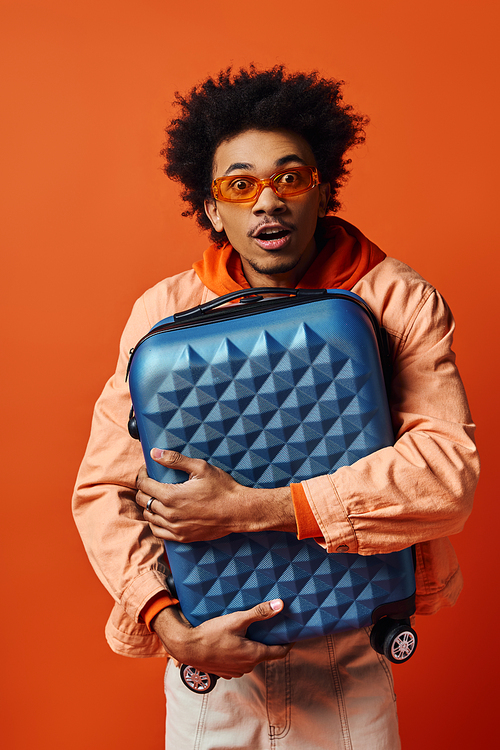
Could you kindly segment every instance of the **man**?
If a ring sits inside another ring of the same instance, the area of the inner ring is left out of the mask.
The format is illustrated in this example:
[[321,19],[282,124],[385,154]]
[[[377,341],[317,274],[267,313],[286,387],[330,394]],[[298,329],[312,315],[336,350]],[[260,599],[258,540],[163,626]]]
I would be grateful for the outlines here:
[[[438,292],[404,264],[389,258],[351,225],[331,215],[338,207],[337,192],[347,172],[346,150],[363,140],[364,119],[342,102],[339,83],[308,74],[287,75],[282,68],[259,72],[252,68],[237,75],[225,72],[178,98],[182,113],[168,129],[166,174],[184,184],[183,198],[202,228],[210,230],[214,242],[193,269],[159,283],[137,302],[123,334],[117,370],[96,405],[91,438],[79,476],[74,501],[75,517],[94,568],[117,602],[105,632],[113,651],[134,656],[171,655],[166,672],[168,748],[288,748],[396,749],[399,745],[392,679],[386,660],[370,648],[368,632],[361,630],[299,642],[293,646],[265,646],[245,638],[249,623],[274,616],[283,606],[280,599],[191,628],[167,590],[163,539],[187,542],[214,539],[234,531],[282,530],[315,540],[331,553],[347,551],[364,555],[387,553],[416,544],[417,613],[430,613],[455,602],[461,587],[460,571],[447,535],[460,531],[470,510],[478,471],[471,418],[451,348],[454,320]],[[154,449],[152,455],[157,462],[186,472],[186,482],[177,486],[158,483],[147,476],[138,444],[126,432],[130,399],[124,377],[130,348],[159,320],[235,289],[263,286],[349,288],[364,298],[389,333],[393,370],[391,407],[396,443],[330,475],[271,490],[242,487],[220,469],[173,452]],[[178,661],[223,676],[213,692],[203,697],[187,691],[178,678]]]

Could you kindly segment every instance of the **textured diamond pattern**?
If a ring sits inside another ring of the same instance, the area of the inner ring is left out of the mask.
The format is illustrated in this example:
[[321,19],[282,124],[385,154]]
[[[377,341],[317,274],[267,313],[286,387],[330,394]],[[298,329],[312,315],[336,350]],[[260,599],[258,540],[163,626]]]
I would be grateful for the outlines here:
[[299,541],[291,535],[280,532],[269,532],[264,540],[255,534],[237,534],[209,543],[169,544],[168,549],[171,562],[175,561],[175,577],[191,595],[186,597],[195,602],[189,618],[194,626],[217,614],[234,612],[273,598],[283,598],[287,604],[284,614],[269,621],[253,624],[249,630],[249,637],[268,643],[281,643],[324,634],[328,632],[360,627],[371,623],[371,614],[375,606],[388,600],[395,601],[406,598],[413,593],[412,577],[401,563],[401,553],[367,557],[345,554],[328,554],[312,540]]
[[[329,472],[349,464],[392,442],[392,432],[375,337],[366,313],[351,301],[331,300],[158,335],[141,344],[132,362],[130,386],[149,474],[164,482],[185,481],[185,474],[164,469],[149,459],[149,450],[154,446],[182,451],[187,455],[204,458],[228,472],[241,484],[259,487],[283,486]],[[248,608],[259,602],[280,596],[285,602],[285,611],[271,620],[250,626],[249,636],[267,643],[281,643],[371,624],[371,613],[377,605],[409,597],[415,591],[411,550],[368,558],[349,554],[328,554],[312,540],[299,542],[295,536],[275,531],[258,534],[236,534],[213,542],[188,545],[167,543],[167,552],[185,615],[196,625],[213,616]]]
[[334,467],[349,464],[366,454],[368,445],[373,445],[375,427],[370,423],[379,410],[364,392],[370,383],[370,365],[321,337],[303,320],[296,328],[289,348],[264,329],[248,352],[242,351],[232,337],[225,336],[211,357],[191,344],[182,346],[173,365],[141,411],[150,424],[147,429],[153,443],[183,451],[195,457],[210,457],[212,463],[229,472],[242,484],[264,487],[289,484],[329,471]]

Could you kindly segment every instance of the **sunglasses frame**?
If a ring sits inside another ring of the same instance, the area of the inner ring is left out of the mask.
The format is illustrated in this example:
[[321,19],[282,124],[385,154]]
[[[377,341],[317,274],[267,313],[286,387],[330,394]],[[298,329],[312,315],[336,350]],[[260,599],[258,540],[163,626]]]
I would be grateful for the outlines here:
[[[304,166],[300,167],[293,167],[287,170],[281,170],[272,174],[270,177],[261,180],[251,175],[241,174],[231,175],[227,175],[214,179],[211,188],[213,198],[217,201],[232,203],[243,203],[256,202],[260,196],[264,187],[270,187],[276,195],[282,199],[289,197],[293,197],[307,192],[320,184],[320,176],[316,167],[310,166]],[[304,172],[307,171],[311,174],[312,184],[305,188],[295,192],[284,195],[279,192],[275,183],[276,179],[281,176],[296,171]],[[236,180],[238,179],[250,180],[255,183],[257,189],[256,194],[249,198],[237,199],[234,200],[221,195],[220,186],[223,182]]]

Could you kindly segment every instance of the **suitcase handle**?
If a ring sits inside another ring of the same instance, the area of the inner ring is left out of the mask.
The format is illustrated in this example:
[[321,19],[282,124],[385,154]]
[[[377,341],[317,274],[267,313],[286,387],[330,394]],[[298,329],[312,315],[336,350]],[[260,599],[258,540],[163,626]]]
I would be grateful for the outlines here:
[[[337,290],[270,287],[257,287],[234,291],[205,303],[189,309],[174,314],[170,320],[181,325],[194,325],[208,313],[221,306],[236,299],[249,303],[262,301],[264,295],[279,295],[297,297],[304,299],[317,299],[324,296],[334,296],[352,293]],[[353,294],[350,299],[363,308],[371,321],[378,341],[387,392],[389,393],[392,376],[392,362],[387,331],[379,324],[373,312],[363,299]],[[127,382],[133,357],[141,343],[163,330],[164,326],[157,325],[139,341],[135,348],[131,349],[125,379]],[[129,421],[129,430],[132,437],[136,437],[136,426],[131,422],[133,415],[131,410]],[[173,324],[169,323],[168,328]]]
[[181,312],[175,314],[173,318],[175,322],[184,321],[210,312],[218,307],[236,299],[255,298],[253,299],[247,299],[248,302],[253,301],[257,302],[263,299],[261,295],[273,293],[273,295],[280,294],[287,296],[316,297],[327,294],[327,289],[296,289],[276,287],[260,287],[240,290],[232,292],[205,303]]

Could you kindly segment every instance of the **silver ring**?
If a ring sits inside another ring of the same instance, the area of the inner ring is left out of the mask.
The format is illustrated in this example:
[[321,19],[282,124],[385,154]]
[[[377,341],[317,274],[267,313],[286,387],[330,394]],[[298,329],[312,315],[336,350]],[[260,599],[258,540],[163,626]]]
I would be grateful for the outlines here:
[[154,497],[150,497],[150,498],[147,503],[146,508],[147,511],[151,513],[153,512],[151,509],[152,504],[155,499]]

